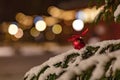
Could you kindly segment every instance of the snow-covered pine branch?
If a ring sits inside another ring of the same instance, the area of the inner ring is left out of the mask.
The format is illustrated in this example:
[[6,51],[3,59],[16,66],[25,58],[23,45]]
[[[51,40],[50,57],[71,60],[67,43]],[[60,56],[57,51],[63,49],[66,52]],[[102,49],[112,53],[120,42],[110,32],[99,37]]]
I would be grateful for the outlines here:
[[[120,0],[90,0],[90,1],[96,1],[97,5],[95,6],[100,7],[101,6],[101,10],[100,13],[96,17],[94,21],[95,23],[98,23],[101,19],[102,21],[106,21],[107,23],[112,22],[114,21],[119,23],[120,22]],[[102,5],[102,6],[101,6]]]
[[120,3],[117,7],[117,8],[114,13],[115,21],[117,21],[115,22],[120,21]]
[[119,73],[120,67],[120,40],[108,40],[110,41],[105,41],[94,44],[86,45],[86,47],[85,47],[80,50],[76,50],[74,49],[62,54],[49,59],[49,60],[44,63],[41,65],[35,67],[28,71],[25,75],[24,80],[104,80],[116,80],[120,79],[120,71]]

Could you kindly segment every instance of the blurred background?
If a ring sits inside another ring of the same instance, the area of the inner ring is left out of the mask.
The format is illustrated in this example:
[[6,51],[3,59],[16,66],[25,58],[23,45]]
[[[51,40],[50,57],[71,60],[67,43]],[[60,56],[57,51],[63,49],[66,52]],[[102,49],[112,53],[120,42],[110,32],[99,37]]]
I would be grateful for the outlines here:
[[98,24],[94,25],[93,26],[93,22],[97,15],[102,9],[102,4],[100,8],[96,8],[96,3],[92,3],[91,7],[87,4],[89,4],[89,0],[9,0],[0,0],[0,80],[22,80],[24,75],[28,70],[34,66],[42,64],[45,61],[54,56],[65,52],[73,48],[72,43],[68,42],[68,38],[72,36],[74,34],[80,34],[86,30],[87,29],[89,30],[83,38],[86,44],[90,44],[105,40],[118,39],[120,38],[120,24],[108,21],[107,22],[101,21],[100,20]]

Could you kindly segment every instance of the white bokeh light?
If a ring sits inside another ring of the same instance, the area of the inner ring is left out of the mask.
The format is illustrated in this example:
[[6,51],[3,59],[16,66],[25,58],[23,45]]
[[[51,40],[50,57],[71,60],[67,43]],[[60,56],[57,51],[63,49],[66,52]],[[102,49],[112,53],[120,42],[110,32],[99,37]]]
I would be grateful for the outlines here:
[[46,29],[46,25],[45,21],[41,20],[40,20],[36,22],[35,27],[38,31],[44,31]]
[[20,38],[22,38],[24,33],[23,34],[23,30],[20,28],[18,28],[18,31],[14,36],[19,39]]
[[72,26],[73,24],[73,29],[76,31],[80,31],[84,28],[84,24],[82,20],[78,19],[76,20],[74,20]]
[[86,16],[85,12],[81,11],[78,11],[76,14],[76,18],[79,19],[83,20],[84,22],[86,18]]
[[8,28],[8,30],[9,34],[14,35],[18,32],[18,26],[14,24],[10,24]]

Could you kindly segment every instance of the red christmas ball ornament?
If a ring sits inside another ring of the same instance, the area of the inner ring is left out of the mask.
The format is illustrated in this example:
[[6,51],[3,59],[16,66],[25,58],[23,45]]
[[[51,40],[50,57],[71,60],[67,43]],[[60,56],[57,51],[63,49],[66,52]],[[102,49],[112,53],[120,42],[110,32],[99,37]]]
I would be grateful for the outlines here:
[[83,39],[77,39],[73,41],[73,44],[74,48],[79,50],[85,46],[85,42],[84,44]]
[[81,35],[79,34],[74,35],[67,40],[70,41],[73,43],[74,48],[79,50],[85,46],[85,44],[83,38],[80,36],[84,36],[88,31],[88,27]]

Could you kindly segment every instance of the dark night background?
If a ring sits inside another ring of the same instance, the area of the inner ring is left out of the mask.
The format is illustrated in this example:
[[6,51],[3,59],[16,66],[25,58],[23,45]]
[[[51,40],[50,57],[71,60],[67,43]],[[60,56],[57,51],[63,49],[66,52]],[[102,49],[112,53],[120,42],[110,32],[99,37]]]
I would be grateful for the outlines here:
[[11,1],[7,0],[0,0],[0,22],[7,21],[12,21],[16,20],[14,19],[16,14],[19,12],[22,12],[27,15],[49,15],[47,12],[48,7],[52,5],[52,6],[56,6],[62,9],[68,10],[73,9],[77,9],[85,7],[87,7],[88,3],[89,0],[9,0]]
[[[79,32],[73,31],[72,26],[65,26],[64,21],[61,20],[60,24],[64,27],[63,28],[69,30],[70,29],[72,33],[68,34],[70,35],[66,35],[63,33],[56,35],[56,39],[51,41],[43,39],[44,37],[44,35],[47,31],[51,30],[51,27],[47,27],[49,28],[43,32],[40,32],[43,34],[39,36],[41,37],[42,36],[43,37],[40,41],[38,36],[38,38],[37,38],[32,37],[29,33],[30,30],[28,29],[24,30],[24,35],[21,39],[17,41],[13,41],[9,38],[11,38],[11,35],[2,31],[1,24],[3,24],[5,22],[11,22],[16,21],[15,18],[16,14],[20,12],[25,13],[23,14],[31,16],[36,15],[38,15],[43,16],[41,15],[50,16],[50,15],[47,10],[49,6],[55,6],[66,11],[69,10],[79,10],[84,8],[88,8],[88,5],[90,0],[0,0],[0,80],[22,80],[25,73],[26,72],[32,67],[43,63],[43,62],[47,60],[51,57],[56,55],[67,51],[74,48],[73,47],[67,40],[72,34],[80,33],[82,32]],[[96,26],[101,25],[106,29],[106,31],[104,35],[100,36],[94,33],[94,27],[89,23],[87,23],[85,24],[85,28],[89,27],[89,32],[86,34],[85,39],[86,44],[90,38],[95,37],[99,37],[101,41],[105,40],[118,39],[120,38],[120,24],[118,23],[114,23],[114,22],[107,24],[106,23],[101,21],[101,22],[96,25]],[[73,21],[66,21],[66,23],[68,23]],[[94,5],[95,5],[95,3],[91,3]]]

